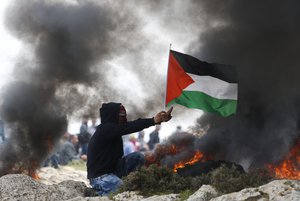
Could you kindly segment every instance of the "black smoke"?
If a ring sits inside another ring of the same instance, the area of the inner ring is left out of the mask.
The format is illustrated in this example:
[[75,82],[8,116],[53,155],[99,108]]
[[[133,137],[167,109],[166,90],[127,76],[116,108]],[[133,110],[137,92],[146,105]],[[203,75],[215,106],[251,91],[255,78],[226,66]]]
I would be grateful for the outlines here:
[[0,176],[9,172],[22,172],[31,166],[39,166],[48,154],[53,151],[56,143],[62,134],[67,131],[68,117],[83,112],[95,115],[102,101],[110,101],[119,95],[106,74],[112,73],[107,61],[116,55],[120,55],[131,41],[124,40],[136,30],[134,20],[124,12],[120,12],[116,9],[111,9],[112,5],[90,1],[38,1],[32,0],[28,1],[14,1],[6,12],[6,24],[9,31],[17,38],[23,42],[24,50],[22,57],[16,63],[13,75],[13,81],[3,88],[1,106],[1,116],[6,123],[9,140],[1,147],[0,164]]
[[198,120],[198,124],[210,127],[206,135],[198,141],[196,146],[201,150],[207,153],[213,153],[220,158],[242,163],[246,166],[261,166],[267,163],[275,163],[281,160],[288,152],[299,135],[300,111],[299,104],[300,96],[299,92],[300,82],[299,76],[300,72],[300,62],[298,54],[300,47],[300,28],[298,24],[300,20],[300,2],[295,0],[281,1],[277,0],[273,1],[269,0],[263,1],[256,0],[252,1],[239,1],[205,0],[201,1],[194,1],[195,6],[199,7],[206,22],[198,41],[200,45],[195,55],[203,60],[233,65],[237,67],[239,83],[238,113],[230,118],[224,118],[209,114],[205,115]]

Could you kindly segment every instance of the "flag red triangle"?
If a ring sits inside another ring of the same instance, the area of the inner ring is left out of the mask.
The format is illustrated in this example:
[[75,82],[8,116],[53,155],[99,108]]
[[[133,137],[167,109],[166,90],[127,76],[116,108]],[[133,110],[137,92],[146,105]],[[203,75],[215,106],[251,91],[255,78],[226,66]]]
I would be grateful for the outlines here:
[[167,78],[166,97],[165,103],[166,105],[171,101],[181,95],[183,89],[185,88],[194,82],[194,80],[185,72],[176,59],[172,53],[173,52],[170,52],[169,59],[168,73]]

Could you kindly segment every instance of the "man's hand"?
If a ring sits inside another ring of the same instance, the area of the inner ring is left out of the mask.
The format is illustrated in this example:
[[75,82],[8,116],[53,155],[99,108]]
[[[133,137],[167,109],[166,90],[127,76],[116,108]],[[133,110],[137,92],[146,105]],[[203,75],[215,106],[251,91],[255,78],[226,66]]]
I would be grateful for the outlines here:
[[163,111],[160,112],[155,115],[154,120],[155,124],[160,124],[162,122],[166,122],[170,120],[172,118],[171,113],[173,109],[173,107],[171,107],[167,112]]
[[165,122],[169,121],[172,117],[171,115],[173,108],[172,106],[166,113],[166,115],[164,120]]
[[81,160],[86,161],[87,161],[87,155],[81,155],[80,158]]

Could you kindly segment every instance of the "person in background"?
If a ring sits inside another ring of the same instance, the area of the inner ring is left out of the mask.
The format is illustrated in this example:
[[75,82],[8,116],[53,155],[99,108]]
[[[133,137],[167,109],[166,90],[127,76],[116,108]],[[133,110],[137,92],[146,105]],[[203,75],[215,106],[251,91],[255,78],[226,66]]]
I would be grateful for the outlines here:
[[58,157],[58,153],[57,152],[53,152],[50,156],[48,156],[44,162],[43,168],[44,167],[49,167],[51,165],[53,168],[58,169],[59,167]]
[[73,160],[80,160],[78,159],[86,160],[86,155],[79,156],[76,152],[75,146],[77,145],[78,141],[78,136],[76,135],[72,135],[66,132],[62,139],[62,143],[61,147],[59,151],[59,164],[62,165],[66,165]]
[[124,152],[124,156],[128,156],[127,155],[136,151],[136,148],[134,143],[131,139],[131,136],[123,136],[123,144]]
[[88,132],[89,132],[91,136],[95,133],[97,126],[96,124],[97,120],[96,118],[92,118],[91,121],[92,122],[91,126],[88,127]]
[[158,144],[160,141],[159,132],[161,128],[161,125],[156,125],[156,126],[154,131],[150,133],[148,144],[150,150],[153,150],[156,144]]
[[82,123],[80,127],[80,133],[78,135],[78,140],[79,150],[81,150],[80,155],[87,155],[87,149],[89,141],[91,137],[91,135],[88,131],[88,118],[86,117],[84,117],[82,121]]
[[142,166],[145,162],[144,155],[139,152],[134,152],[124,157],[122,136],[125,135],[137,132],[153,125],[169,121],[171,118],[172,107],[168,112],[162,111],[158,113],[152,118],[138,119],[134,121],[127,121],[127,116],[125,107],[120,103],[109,102],[111,103],[104,103],[100,109],[101,124],[97,128],[88,145],[87,166],[88,178],[92,187],[96,190],[100,196],[106,195],[117,190],[123,183],[121,179],[122,177],[127,175],[131,172]]
[[4,123],[1,119],[0,122],[0,137],[1,141],[0,142],[4,142],[5,140],[5,134]]
[[149,148],[146,142],[145,143],[144,135],[145,137],[145,132],[144,130],[139,132],[138,133],[138,137],[137,141],[139,145],[139,149],[138,149],[139,151],[144,152],[148,150],[149,150]]

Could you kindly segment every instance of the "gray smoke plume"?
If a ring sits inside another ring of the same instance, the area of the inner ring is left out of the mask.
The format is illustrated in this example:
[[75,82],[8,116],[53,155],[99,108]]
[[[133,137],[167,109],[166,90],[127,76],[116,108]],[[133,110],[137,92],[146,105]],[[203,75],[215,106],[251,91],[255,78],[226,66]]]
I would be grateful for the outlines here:
[[[198,35],[198,39],[191,43],[185,52],[207,62],[228,64],[236,66],[238,75],[239,89],[238,111],[236,115],[226,118],[211,114],[205,114],[198,119],[195,128],[207,130],[207,134],[190,144],[198,150],[212,156],[216,160],[220,159],[235,162],[243,165],[246,169],[253,166],[260,167],[270,163],[276,163],[283,159],[294,145],[299,137],[300,119],[300,111],[299,104],[300,96],[299,91],[300,81],[299,77],[300,71],[300,62],[298,58],[298,54],[300,47],[300,41],[299,37],[300,31],[298,24],[300,20],[300,2],[293,0],[284,1],[274,0],[261,1],[257,0],[251,1],[193,0],[184,2],[189,5],[189,15],[182,15],[194,26],[187,26],[193,31],[192,27],[200,27],[202,31]],[[148,4],[148,9],[158,14],[164,13],[168,17],[167,9],[161,10],[161,6],[167,6],[161,1],[152,1]],[[160,156],[166,164],[173,164],[185,158],[176,155],[166,156]],[[178,16],[177,22],[180,27],[176,30],[183,30],[182,19]],[[188,147],[187,152],[192,154],[193,150]],[[161,22],[167,24],[167,20]],[[166,144],[170,143],[171,138]]]
[[118,96],[107,77],[107,73],[111,73],[110,66],[105,62],[114,55],[120,54],[131,41],[125,40],[131,32],[135,32],[135,26],[131,19],[126,13],[111,9],[111,5],[97,3],[93,1],[39,1],[31,0],[29,1],[14,1],[8,9],[6,24],[11,33],[23,42],[26,46],[24,57],[17,63],[13,74],[15,79],[5,87],[1,95],[3,99],[1,103],[1,116],[7,125],[10,139],[1,150],[0,161],[0,176],[9,172],[31,172],[30,168],[34,169],[38,167],[49,152],[53,151],[55,144],[63,133],[66,132],[68,117],[81,111],[87,112],[92,111],[97,113],[100,103]]
[[208,133],[196,143],[198,148],[207,153],[213,153],[217,157],[241,163],[244,161],[255,166],[261,166],[267,163],[277,162],[283,158],[294,144],[295,140],[299,135],[300,117],[299,103],[300,97],[299,91],[300,81],[299,77],[300,71],[300,62],[298,56],[300,45],[299,35],[300,31],[298,24],[300,20],[300,2],[295,0],[281,1],[261,1],[257,0],[249,1],[240,1],[205,0],[201,1],[194,1],[195,6],[199,7],[206,21],[206,25],[199,39],[200,47],[194,55],[201,59],[211,62],[230,64],[236,66],[238,71],[239,93],[238,112],[235,116],[224,118],[213,115],[206,114],[197,121],[202,126],[210,125]]
[[[9,31],[23,43],[24,51],[16,63],[13,73],[13,81],[5,86],[1,95],[0,107],[1,117],[6,123],[10,137],[6,145],[1,147],[0,162],[0,175],[10,172],[22,172],[40,165],[49,152],[53,151],[55,144],[67,128],[70,117],[87,115],[91,117],[98,117],[98,110],[102,103],[108,101],[122,102],[128,109],[131,118],[146,117],[153,115],[163,107],[163,93],[165,86],[165,79],[157,69],[163,59],[167,60],[168,41],[163,50],[161,42],[152,35],[148,35],[144,27],[155,19],[159,27],[164,27],[164,31],[172,33],[178,38],[187,38],[183,35],[172,31],[179,19],[183,19],[182,14],[183,3],[177,0],[165,10],[166,4],[160,1],[133,1],[119,2],[86,0],[36,0],[20,1],[14,0],[6,12],[6,25]],[[137,80],[138,86],[133,86],[120,80],[128,75]],[[164,58],[160,56],[165,52]],[[183,13],[189,13],[188,9]],[[161,68],[166,68],[166,64]]]

